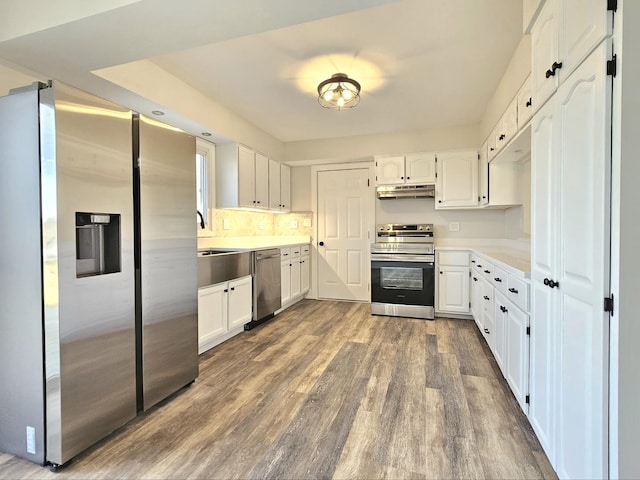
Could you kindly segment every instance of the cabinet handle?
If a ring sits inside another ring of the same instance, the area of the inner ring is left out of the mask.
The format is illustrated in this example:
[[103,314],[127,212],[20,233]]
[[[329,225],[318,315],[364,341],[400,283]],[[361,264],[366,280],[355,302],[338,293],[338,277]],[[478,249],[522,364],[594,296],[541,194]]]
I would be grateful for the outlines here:
[[475,277],[473,277],[473,280],[477,282],[479,280]]
[[442,203],[442,200],[438,200],[438,203]]
[[487,334],[490,334],[490,332],[488,328],[484,328],[484,332]]
[[409,180],[410,178],[408,175],[406,179]]
[[231,291],[235,291],[235,287],[231,287],[230,289]]
[[549,286],[547,287],[554,288],[559,287],[559,282],[555,281],[551,279],[545,278],[543,281],[544,285]]
[[527,107],[531,107],[532,105],[532,98],[530,97],[527,101],[525,105]]
[[515,294],[518,294],[518,290],[514,288],[509,288],[508,291]]
[[500,142],[501,141],[505,139],[505,134],[501,134],[499,137]]
[[506,307],[501,305],[500,308],[500,310],[504,313],[505,313],[509,310]]
[[399,177],[402,179],[404,179],[404,176]]
[[476,261],[475,260],[471,260],[471,263],[476,263]]
[[502,282],[501,278],[497,277],[494,278],[495,281],[500,283]]
[[441,271],[438,273],[441,275],[444,273]]
[[256,202],[256,200],[253,200],[254,205]]
[[546,78],[550,78],[551,76],[555,76],[555,73],[558,69],[562,68],[562,62],[554,62],[549,70],[546,71],[545,76]]
[[482,265],[478,264],[478,266],[477,264],[478,268],[482,268]]
[[228,293],[229,290],[228,289],[224,289],[224,293]]
[[256,202],[259,204],[262,202],[258,201]]
[[484,273],[490,274],[491,272],[488,270],[484,270]]
[[486,199],[487,197],[483,195],[482,198],[482,199]]
[[319,246],[324,246],[324,242],[322,241],[320,241],[319,244]]
[[495,148],[494,147],[490,147],[489,150],[493,152],[494,150],[495,152]]
[[483,298],[488,301],[489,299],[490,301],[490,297],[489,297],[485,295]]

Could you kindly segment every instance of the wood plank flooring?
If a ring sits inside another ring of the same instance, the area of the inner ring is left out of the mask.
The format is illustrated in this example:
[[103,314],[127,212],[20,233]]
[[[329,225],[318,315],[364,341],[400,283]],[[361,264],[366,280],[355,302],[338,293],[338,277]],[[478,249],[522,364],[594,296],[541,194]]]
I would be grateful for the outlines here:
[[201,356],[200,375],[196,382],[80,455],[58,473],[0,452],[0,479],[29,478],[131,478],[151,479],[180,478],[366,479],[489,478],[557,478],[528,423],[473,322],[466,320],[438,319],[431,321],[370,315],[368,304],[303,300],[260,327],[229,340]]

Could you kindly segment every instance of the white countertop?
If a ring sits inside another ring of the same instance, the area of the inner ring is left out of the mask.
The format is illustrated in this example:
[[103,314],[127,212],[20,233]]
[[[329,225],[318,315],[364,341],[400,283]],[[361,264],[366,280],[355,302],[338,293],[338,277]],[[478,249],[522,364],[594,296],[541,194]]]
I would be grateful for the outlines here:
[[312,239],[308,236],[261,236],[239,237],[202,237],[198,238],[198,250],[217,249],[221,249],[238,251],[257,250],[269,248],[285,247],[295,245],[309,244]]
[[499,239],[457,239],[453,242],[451,239],[437,240],[435,247],[436,251],[443,251],[466,250],[486,258],[490,261],[523,278],[529,279],[531,270],[530,251],[530,243],[526,241]]

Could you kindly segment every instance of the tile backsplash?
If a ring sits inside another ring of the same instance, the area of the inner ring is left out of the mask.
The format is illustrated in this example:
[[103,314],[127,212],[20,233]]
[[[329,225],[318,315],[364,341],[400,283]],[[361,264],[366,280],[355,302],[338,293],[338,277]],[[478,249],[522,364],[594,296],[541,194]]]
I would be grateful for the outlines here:
[[313,231],[312,222],[313,216],[312,212],[273,213],[267,212],[259,212],[230,209],[214,209],[212,213],[215,230],[215,236],[219,237],[254,236],[279,236],[304,235],[311,236]]

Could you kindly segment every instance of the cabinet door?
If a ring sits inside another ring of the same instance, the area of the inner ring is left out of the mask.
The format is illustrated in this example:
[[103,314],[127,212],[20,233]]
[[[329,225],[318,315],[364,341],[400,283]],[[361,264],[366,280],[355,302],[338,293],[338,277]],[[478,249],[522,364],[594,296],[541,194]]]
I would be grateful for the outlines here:
[[291,298],[291,266],[288,257],[286,261],[281,263],[281,302],[282,306],[289,302]]
[[300,261],[301,265],[300,277],[301,279],[301,294],[304,294],[309,291],[310,285],[310,256],[303,256]]
[[487,154],[488,162],[491,162],[497,153],[497,148],[496,139],[497,131],[500,127],[499,124],[495,126],[493,131],[491,132],[487,141]]
[[525,82],[518,93],[517,98],[517,118],[518,130],[522,129],[524,126],[531,118],[533,110],[531,92],[531,78],[529,77]]
[[492,285],[481,277],[478,278],[481,286],[483,306],[482,308],[483,322],[483,328],[482,332],[491,350],[494,351],[494,339],[495,335],[494,322],[494,289]]
[[439,267],[438,284],[438,310],[443,312],[460,313],[469,313],[469,267],[464,267],[445,266]]
[[205,351],[207,343],[228,331],[227,317],[227,282],[223,283],[201,288],[198,291],[198,327],[199,353]]
[[290,286],[291,294],[290,292],[291,299],[293,299],[300,296],[301,292],[301,267],[300,258],[292,259],[290,270]]
[[528,395],[529,381],[529,337],[527,333],[527,328],[529,325],[529,316],[510,302],[506,301],[505,306],[508,311],[506,317],[507,322],[506,327],[505,345],[506,355],[505,368],[503,372],[507,381],[510,386],[512,391],[523,411],[527,414],[528,408],[525,397]]
[[613,20],[613,12],[607,10],[606,2],[599,0],[560,0],[562,7],[560,30],[560,57],[563,65],[559,72],[559,80],[562,84],[578,66],[604,38],[612,34]]
[[517,118],[517,99],[514,99],[509,106],[503,115],[501,123],[502,126],[500,135],[498,140],[500,141],[499,150],[509,143],[513,139],[516,134],[518,129]]
[[554,401],[556,378],[556,337],[554,329],[558,313],[555,308],[555,291],[543,284],[544,278],[556,278],[557,253],[559,249],[557,220],[556,181],[557,175],[555,166],[559,163],[557,142],[554,124],[559,121],[554,103],[548,103],[536,113],[532,122],[532,157],[531,162],[532,188],[532,235],[531,254],[532,258],[531,301],[531,354],[529,419],[534,430],[551,463],[555,465],[555,410]]
[[291,170],[289,166],[281,164],[280,167],[280,192],[281,210],[286,211],[291,211],[291,179],[290,181]]
[[534,111],[540,108],[555,91],[558,85],[558,71],[552,76],[547,76],[547,70],[551,71],[554,62],[561,62],[559,48],[558,18],[560,8],[559,0],[548,0],[543,7],[538,18],[531,31],[532,55],[532,94]]
[[478,204],[477,196],[478,188],[478,154],[476,150],[472,151],[448,152],[438,154],[437,163],[436,208],[459,207],[472,207]]
[[479,166],[478,173],[479,193],[478,197],[479,205],[487,205],[489,202],[489,169],[488,148],[488,144],[486,141],[481,148],[478,162]]
[[435,153],[420,153],[416,154],[410,154],[405,157],[405,162],[406,184],[434,184],[436,181],[436,168]]
[[269,159],[262,154],[256,153],[255,156],[255,193],[256,207],[264,209],[269,209]]
[[253,151],[241,145],[238,148],[238,205],[244,207],[256,207],[255,188],[255,156]]
[[560,87],[557,93],[559,160],[556,179],[558,187],[560,261],[556,268],[559,287],[551,289],[557,299],[559,311],[556,334],[558,355],[555,367],[558,373],[557,410],[558,443],[555,468],[560,478],[603,478],[607,476],[607,451],[608,337],[609,317],[603,310],[603,292],[609,292],[608,273],[609,251],[609,219],[611,147],[611,105],[612,77],[606,75],[606,61],[611,55],[611,41],[605,41],[588,57]]
[[376,157],[375,163],[376,177],[376,185],[382,185],[405,184],[405,160],[404,156],[385,156],[383,157]]
[[269,209],[274,210],[280,210],[282,205],[281,196],[281,174],[280,165],[281,164],[272,159],[268,159],[269,167],[268,181],[269,189]]
[[483,308],[482,287],[480,281],[476,272],[472,270],[471,283],[470,282],[471,290],[471,311],[475,322],[479,330],[482,332],[483,326]]
[[247,276],[228,283],[228,315],[229,329],[239,326],[251,321],[252,315],[252,276]]
[[494,287],[494,336],[493,351],[495,359],[503,374],[505,376],[506,368],[506,334],[508,309],[506,306],[506,298],[498,291]]

